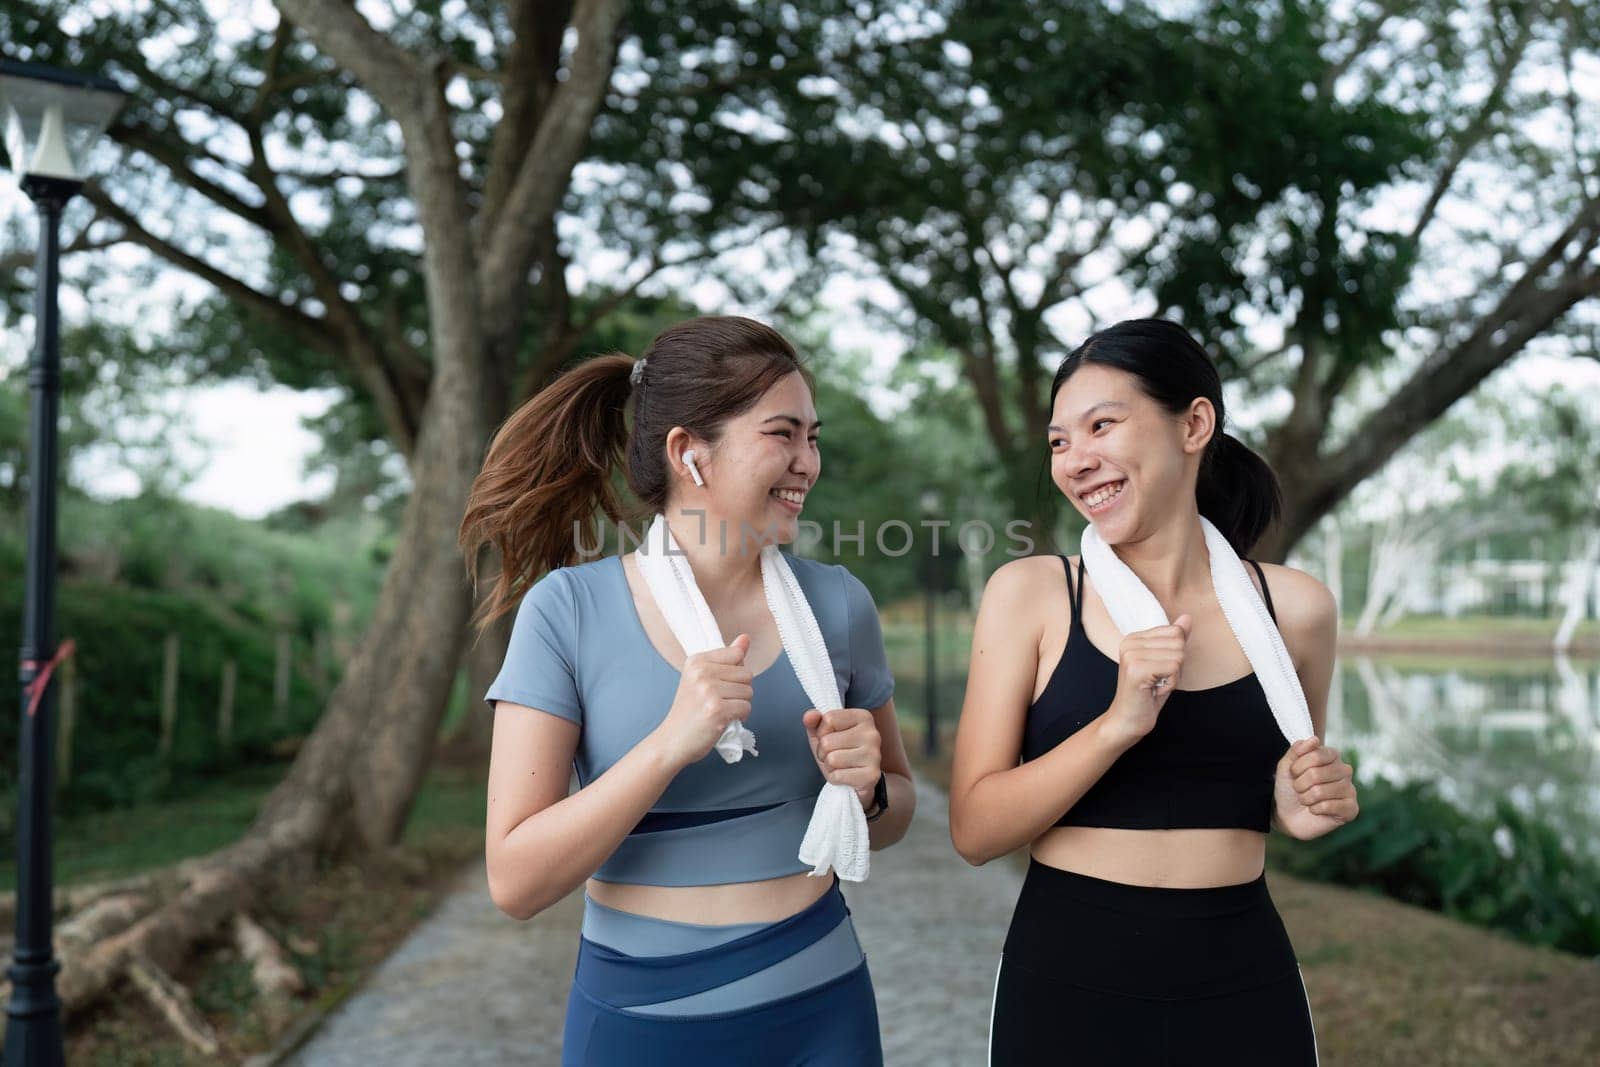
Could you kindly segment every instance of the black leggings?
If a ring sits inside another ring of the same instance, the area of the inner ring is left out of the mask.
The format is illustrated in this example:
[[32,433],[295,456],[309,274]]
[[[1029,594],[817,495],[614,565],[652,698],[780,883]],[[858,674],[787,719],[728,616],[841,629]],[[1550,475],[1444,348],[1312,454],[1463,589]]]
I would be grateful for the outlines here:
[[990,1063],[995,1067],[1019,1065],[1116,1065],[1126,1067],[1227,1064],[1231,1067],[1313,1067],[1318,1061],[1309,1006],[1293,950],[1262,875],[1250,883],[1203,889],[1141,887],[1103,880],[1031,862],[1007,936],[996,984],[990,1035]]

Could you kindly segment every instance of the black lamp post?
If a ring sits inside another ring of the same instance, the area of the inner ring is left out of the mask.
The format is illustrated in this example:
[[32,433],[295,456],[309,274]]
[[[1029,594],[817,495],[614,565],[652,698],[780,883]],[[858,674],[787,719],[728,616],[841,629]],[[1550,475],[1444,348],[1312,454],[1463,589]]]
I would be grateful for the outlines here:
[[[936,757],[939,751],[937,696],[936,615],[936,597],[935,586],[938,580],[939,568],[935,559],[938,550],[937,531],[935,527],[933,535],[935,539],[931,553],[924,557],[925,657],[925,719],[924,752],[927,757]],[[941,499],[937,491],[929,489],[922,494],[921,507],[925,518],[936,518]]]
[[4,1067],[56,1067],[64,1062],[60,1004],[54,982],[61,963],[54,957],[51,932],[53,880],[50,802],[54,783],[54,701],[49,679],[60,654],[55,638],[57,439],[60,374],[58,305],[60,221],[65,204],[81,189],[84,157],[122,107],[126,96],[110,81],[37,65],[0,62],[0,122],[4,123],[6,149],[19,182],[40,212],[36,305],[36,343],[28,372],[31,395],[29,506],[26,591],[20,660],[21,702],[19,772],[16,929],[3,1056]]

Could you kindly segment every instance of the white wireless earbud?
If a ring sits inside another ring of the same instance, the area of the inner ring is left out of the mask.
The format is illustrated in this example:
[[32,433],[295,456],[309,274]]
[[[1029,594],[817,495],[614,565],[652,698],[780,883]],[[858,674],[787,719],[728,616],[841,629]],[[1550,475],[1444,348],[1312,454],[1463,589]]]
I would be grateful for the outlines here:
[[694,482],[698,486],[704,486],[705,482],[696,464],[696,452],[691,449],[684,452],[682,457],[683,461],[688,468],[690,472]]

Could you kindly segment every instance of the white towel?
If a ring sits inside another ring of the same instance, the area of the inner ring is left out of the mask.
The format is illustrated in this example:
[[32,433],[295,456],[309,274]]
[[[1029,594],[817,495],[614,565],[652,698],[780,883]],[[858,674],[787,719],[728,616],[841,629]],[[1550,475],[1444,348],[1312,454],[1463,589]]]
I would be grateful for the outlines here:
[[[813,707],[824,712],[843,707],[828,651],[814,615],[788,561],[775,544],[762,547],[760,563],[765,595],[786,654]],[[727,646],[697,584],[687,556],[683,554],[663,516],[657,514],[635,559],[660,611],[687,656]],[[820,793],[798,854],[802,862],[813,865],[812,875],[825,875],[831,867],[843,881],[865,881],[869,867],[869,833],[862,804],[853,787],[827,782]],[[758,756],[753,733],[737,720],[730,723],[714,747],[727,763],[738,762],[746,752]]]
[[[1223,613],[1258,678],[1280,730],[1290,743],[1313,736],[1313,727],[1304,693],[1287,649],[1262,600],[1229,542],[1211,521],[1200,516],[1209,553],[1212,582]],[[1101,599],[1122,635],[1169,624],[1163,607],[1138,576],[1114,553],[1092,522],[1083,532],[1080,553],[1096,584]]]

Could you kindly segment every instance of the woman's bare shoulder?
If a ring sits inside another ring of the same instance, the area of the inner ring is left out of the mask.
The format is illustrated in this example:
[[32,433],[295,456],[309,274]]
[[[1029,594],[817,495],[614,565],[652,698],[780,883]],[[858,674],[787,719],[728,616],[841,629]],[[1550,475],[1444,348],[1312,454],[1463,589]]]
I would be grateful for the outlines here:
[[986,585],[980,610],[987,619],[1002,622],[1012,634],[1027,633],[1040,636],[1049,615],[1071,611],[1062,557],[1058,555],[1032,555],[1008,561],[993,572]]
[[1261,563],[1269,587],[1280,630],[1287,641],[1298,639],[1313,641],[1323,639],[1337,628],[1338,616],[1337,603],[1330,589],[1318,578],[1300,569],[1282,564]]
[[1052,554],[1020,557],[1003,564],[992,573],[985,589],[985,600],[992,593],[1009,600],[1036,597],[1040,589],[1040,583],[1053,581],[1065,585],[1064,570],[1061,556]]

